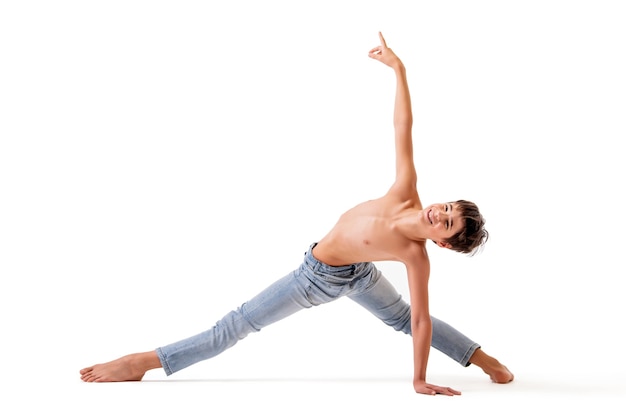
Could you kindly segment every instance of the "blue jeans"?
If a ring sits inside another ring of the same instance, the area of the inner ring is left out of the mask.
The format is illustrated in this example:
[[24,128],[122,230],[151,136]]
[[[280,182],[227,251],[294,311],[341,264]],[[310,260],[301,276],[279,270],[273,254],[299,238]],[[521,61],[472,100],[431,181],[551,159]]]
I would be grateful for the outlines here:
[[[287,317],[301,310],[333,301],[341,297],[346,296],[367,309],[386,324],[398,331],[411,335],[410,307],[392,285],[371,262],[336,267],[327,265],[317,260],[312,253],[315,242],[309,248],[300,267],[274,283],[235,310],[228,313],[210,329],[196,335],[156,349],[161,363],[166,374],[170,375],[198,362],[214,357],[232,346],[252,332],[258,332],[264,327]],[[468,366],[470,358],[479,345],[468,338],[446,323],[431,316],[433,327],[432,346],[464,366]]]

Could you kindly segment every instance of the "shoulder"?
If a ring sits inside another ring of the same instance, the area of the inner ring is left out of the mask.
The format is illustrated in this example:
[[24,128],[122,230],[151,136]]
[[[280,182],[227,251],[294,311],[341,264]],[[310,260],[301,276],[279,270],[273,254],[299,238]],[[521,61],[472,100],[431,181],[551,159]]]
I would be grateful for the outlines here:
[[430,274],[430,264],[427,251],[426,252],[425,242],[420,243],[416,242],[407,253],[403,261],[405,265],[406,269],[411,302],[412,307],[412,311],[420,311],[426,316],[428,309],[428,289]]
[[401,259],[402,263],[406,266],[408,272],[421,276],[428,277],[430,272],[430,262],[427,249],[426,248],[426,241],[413,241],[407,245],[402,254]]
[[384,197],[391,199],[395,199],[403,201],[411,201],[417,204],[420,204],[420,200],[419,195],[417,189],[414,184],[407,185],[397,182],[395,182],[388,190]]

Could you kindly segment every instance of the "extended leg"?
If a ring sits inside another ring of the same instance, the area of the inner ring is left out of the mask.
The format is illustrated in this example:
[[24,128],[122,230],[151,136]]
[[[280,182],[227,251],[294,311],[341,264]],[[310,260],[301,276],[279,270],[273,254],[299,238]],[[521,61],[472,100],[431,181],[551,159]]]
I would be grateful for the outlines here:
[[294,271],[271,285],[235,310],[228,313],[210,329],[191,337],[156,349],[159,358],[166,374],[170,375],[195,363],[214,357],[232,346],[252,332],[257,332],[268,325],[283,319],[304,308],[308,308],[312,306],[306,294],[306,283],[298,278],[298,273]]
[[[140,381],[148,370],[162,367],[168,375],[198,362],[215,356],[232,346],[251,332],[255,332],[266,326],[312,305],[305,293],[306,282],[298,278],[293,272],[276,282],[244,304],[227,314],[210,329],[195,336],[147,352],[135,353],[121,357],[112,361],[83,368],[80,372],[82,380],[86,382]],[[314,298],[316,304],[323,302]]]

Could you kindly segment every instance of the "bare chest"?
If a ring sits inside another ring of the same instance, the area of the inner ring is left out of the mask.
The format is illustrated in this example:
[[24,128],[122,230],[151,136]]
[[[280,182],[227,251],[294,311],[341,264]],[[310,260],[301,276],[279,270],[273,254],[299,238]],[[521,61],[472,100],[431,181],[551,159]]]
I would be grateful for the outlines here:
[[398,227],[398,219],[406,214],[401,207],[391,208],[380,205],[365,203],[355,207],[342,215],[334,227],[321,243],[323,247],[319,250],[332,255],[334,262],[348,263],[372,261],[399,260],[401,253],[412,243]]

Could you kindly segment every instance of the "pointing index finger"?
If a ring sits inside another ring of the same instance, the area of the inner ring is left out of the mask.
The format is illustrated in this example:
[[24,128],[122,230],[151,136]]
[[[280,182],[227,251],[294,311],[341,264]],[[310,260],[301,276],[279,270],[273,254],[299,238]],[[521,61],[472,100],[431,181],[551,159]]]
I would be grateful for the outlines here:
[[380,31],[378,32],[381,44],[383,47],[387,48],[386,42],[381,32]]

